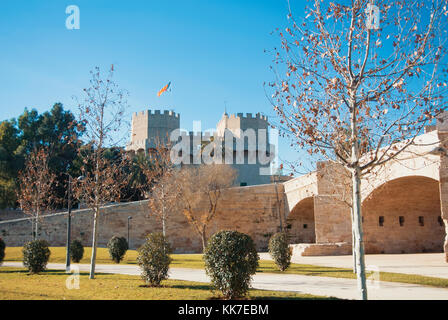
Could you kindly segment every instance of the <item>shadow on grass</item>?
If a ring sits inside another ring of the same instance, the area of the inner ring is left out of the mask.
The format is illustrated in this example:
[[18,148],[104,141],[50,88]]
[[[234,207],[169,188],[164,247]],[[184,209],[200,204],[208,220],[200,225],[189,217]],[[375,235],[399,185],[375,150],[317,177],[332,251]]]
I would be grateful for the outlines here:
[[[303,296],[305,297],[283,296],[274,296],[266,294],[267,295],[259,294],[254,295],[250,295],[237,300],[341,300],[333,297],[315,297],[311,296],[309,297]],[[186,285],[168,285],[165,287],[181,289],[198,290],[212,291],[212,286],[208,285],[190,285],[184,284]],[[207,300],[227,300],[220,296],[213,296]]]
[[3,273],[21,273],[25,274],[29,273],[29,271],[24,269],[25,270],[4,270],[2,267],[0,270],[0,274]]
[[208,285],[190,285],[184,284],[186,285],[167,285],[171,288],[180,289],[200,290],[202,290],[211,291],[212,287]]
[[257,272],[264,273],[287,274],[294,274],[311,276],[315,275],[316,276],[322,275],[323,276],[330,276],[333,274],[338,274],[338,276],[347,277],[354,277],[353,271],[348,269],[339,269],[335,268],[329,269],[318,269],[311,267],[289,267],[286,271],[282,272],[280,270],[267,266],[260,266],[257,270]]
[[[0,268],[0,274],[13,274],[18,273],[32,276],[45,275],[65,276],[73,274],[73,271],[72,273],[68,273],[67,274],[65,270],[58,270],[52,269],[41,271],[43,272],[35,273],[31,274],[27,269],[9,269],[5,270],[4,268]],[[112,274],[106,273],[95,273],[95,276],[105,276],[110,275]],[[82,276],[89,276],[89,272],[80,272],[79,275]]]
[[289,300],[287,301],[294,300],[340,300],[340,299],[332,297],[292,297],[294,296],[288,297],[289,296],[283,297],[279,296],[281,297],[266,296],[259,295],[251,297],[250,296],[250,300]]

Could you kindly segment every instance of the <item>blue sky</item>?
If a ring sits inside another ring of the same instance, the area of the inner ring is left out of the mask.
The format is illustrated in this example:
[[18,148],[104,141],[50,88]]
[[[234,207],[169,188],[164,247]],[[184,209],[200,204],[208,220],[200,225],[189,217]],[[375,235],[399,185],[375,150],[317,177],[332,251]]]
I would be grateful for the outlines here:
[[[214,128],[223,111],[226,100],[228,113],[247,112],[262,112],[269,116],[274,114],[265,95],[263,83],[273,79],[270,69],[272,55],[266,52],[279,44],[276,36],[270,34],[277,27],[284,28],[287,23],[287,0],[247,0],[243,1],[183,0],[169,1],[75,0],[71,1],[49,0],[3,0],[0,15],[1,41],[0,61],[0,120],[17,117],[25,107],[35,108],[40,112],[47,110],[56,102],[62,102],[67,109],[77,112],[73,96],[82,97],[82,89],[88,85],[89,73],[96,65],[105,70],[113,63],[115,67],[115,78],[119,86],[130,91],[130,113],[146,109],[173,109],[181,114],[181,127],[191,130],[193,120],[202,120],[203,129]],[[80,30],[66,30],[65,23],[67,16],[65,10],[68,5],[77,5],[80,10]],[[158,99],[157,91],[171,80],[172,91]],[[289,152],[286,143],[282,143],[283,155],[291,159],[295,157],[294,152]],[[291,1],[294,10],[300,13],[304,1]]]

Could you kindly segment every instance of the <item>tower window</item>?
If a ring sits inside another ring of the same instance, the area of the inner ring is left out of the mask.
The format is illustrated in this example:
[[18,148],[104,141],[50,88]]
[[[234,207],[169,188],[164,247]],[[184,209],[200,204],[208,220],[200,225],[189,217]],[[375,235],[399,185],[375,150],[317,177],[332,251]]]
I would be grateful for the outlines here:
[[306,229],[307,229],[308,225],[307,224],[303,224],[303,228]]
[[399,219],[399,223],[401,227],[404,226],[404,216],[400,216]]
[[419,221],[419,225],[423,227],[424,225],[424,217],[423,216],[419,216],[418,221]]
[[380,216],[379,219],[379,226],[382,226],[380,227],[384,226],[384,216]]

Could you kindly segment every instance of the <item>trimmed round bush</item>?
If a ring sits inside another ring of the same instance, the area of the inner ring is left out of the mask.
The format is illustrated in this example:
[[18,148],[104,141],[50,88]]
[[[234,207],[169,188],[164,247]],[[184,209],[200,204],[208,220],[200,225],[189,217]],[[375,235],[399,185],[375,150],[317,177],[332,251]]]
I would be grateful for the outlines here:
[[158,287],[162,281],[168,278],[168,272],[171,261],[169,254],[171,253],[171,249],[170,245],[162,233],[152,233],[148,235],[145,243],[139,248],[138,253],[137,261],[142,271],[141,276],[148,286]]
[[270,238],[269,245],[269,252],[275,263],[280,271],[284,271],[290,266],[292,253],[290,247],[289,249],[287,234],[284,232],[280,232],[275,234]]
[[70,246],[70,254],[71,260],[75,263],[79,263],[83,257],[84,252],[84,248],[82,244],[79,240],[73,240]]
[[35,240],[25,244],[22,250],[23,254],[23,263],[26,268],[32,273],[36,274],[41,272],[45,270],[50,256],[50,252],[48,243],[44,240]]
[[221,291],[223,295],[226,299],[230,299],[239,298],[245,296],[250,287],[252,276],[256,272],[259,258],[253,241],[248,235],[234,231],[221,231],[214,234],[209,240],[204,255],[206,273],[211,279],[212,286],[217,290]]
[[5,255],[5,250],[6,246],[5,243],[1,237],[0,240],[0,265],[1,265],[4,259]]
[[116,263],[120,263],[120,262],[124,257],[128,248],[128,244],[126,238],[122,237],[115,236],[110,239],[107,246],[109,251],[110,258]]

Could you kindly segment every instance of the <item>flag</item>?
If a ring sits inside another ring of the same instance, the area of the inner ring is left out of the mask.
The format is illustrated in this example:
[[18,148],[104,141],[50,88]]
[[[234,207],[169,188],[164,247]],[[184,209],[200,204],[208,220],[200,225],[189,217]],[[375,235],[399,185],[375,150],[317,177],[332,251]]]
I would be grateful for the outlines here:
[[158,97],[160,97],[162,93],[163,93],[168,90],[168,89],[170,86],[171,82],[168,83],[168,84],[161,89],[158,93]]

